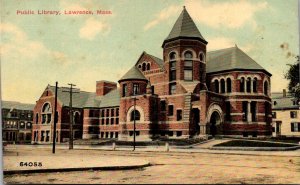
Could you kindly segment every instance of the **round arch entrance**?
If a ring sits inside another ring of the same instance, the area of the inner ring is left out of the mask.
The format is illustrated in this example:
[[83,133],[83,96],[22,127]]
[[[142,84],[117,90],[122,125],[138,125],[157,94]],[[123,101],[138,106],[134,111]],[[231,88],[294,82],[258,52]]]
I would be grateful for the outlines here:
[[218,128],[217,126],[221,124],[221,117],[219,113],[220,112],[215,111],[211,114],[210,121],[210,132],[212,136],[215,136],[218,132]]

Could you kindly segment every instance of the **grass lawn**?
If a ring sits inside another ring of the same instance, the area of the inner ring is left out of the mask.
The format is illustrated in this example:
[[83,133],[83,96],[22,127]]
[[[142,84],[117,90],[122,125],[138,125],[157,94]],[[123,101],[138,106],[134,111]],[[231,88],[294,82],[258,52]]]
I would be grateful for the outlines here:
[[254,141],[237,140],[231,140],[233,141],[230,141],[215,145],[214,146],[231,147],[287,147],[298,146],[296,145],[289,144],[273,143],[264,142]]

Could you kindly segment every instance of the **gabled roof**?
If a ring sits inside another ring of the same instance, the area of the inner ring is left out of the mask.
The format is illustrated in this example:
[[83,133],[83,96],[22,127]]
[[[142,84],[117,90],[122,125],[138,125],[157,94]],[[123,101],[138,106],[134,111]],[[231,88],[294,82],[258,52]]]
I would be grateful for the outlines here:
[[283,97],[283,93],[277,92],[271,94],[272,100],[272,109],[274,110],[291,109],[299,109],[300,107],[299,105],[295,105],[294,106],[293,101],[295,101],[295,98],[289,93],[286,94],[286,97]]
[[213,51],[207,53],[207,64],[206,69],[207,73],[212,73],[231,70],[260,70],[265,72],[269,75],[271,76],[272,75],[268,72],[245,53],[240,49],[236,46],[230,48]]
[[2,109],[10,109],[25,110],[33,110],[35,105],[34,104],[30,104],[22,103],[14,101],[1,101],[1,105]]
[[146,80],[147,82],[147,79],[142,73],[136,66],[133,66],[119,81],[119,82],[125,80],[133,80],[137,79],[140,80]]
[[159,58],[147,53],[148,52],[143,51],[143,52],[140,56],[135,65],[137,65],[140,60],[142,57],[143,56],[145,55],[150,57],[150,58],[154,60],[154,62],[158,64],[160,67],[160,68],[164,68],[164,64],[163,60]]
[[[77,93],[73,93],[72,98],[72,106],[78,108],[82,108],[86,102],[91,96],[95,96],[95,93],[82,91],[80,91]],[[69,88],[65,88],[59,87],[57,92],[58,100],[62,105],[63,106],[69,106],[70,96],[69,92],[64,92],[70,90]],[[53,94],[55,93],[55,86],[50,86],[49,84],[48,89],[50,90],[54,93]],[[77,92],[75,89],[74,91]]]
[[165,42],[173,40],[180,38],[191,38],[198,39],[207,44],[207,42],[203,37],[197,27],[189,14],[184,7],[183,10],[175,23],[171,31],[168,36],[164,41],[163,46],[165,43]]

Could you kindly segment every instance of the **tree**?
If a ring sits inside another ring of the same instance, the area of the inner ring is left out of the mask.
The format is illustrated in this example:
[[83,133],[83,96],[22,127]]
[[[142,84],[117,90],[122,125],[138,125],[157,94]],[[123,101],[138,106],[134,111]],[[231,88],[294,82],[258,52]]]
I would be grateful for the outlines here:
[[291,92],[294,97],[298,100],[300,100],[300,87],[299,70],[299,56],[297,56],[297,62],[294,64],[288,64],[289,68],[289,69],[285,75],[285,78],[289,80],[289,82],[288,86],[289,92]]

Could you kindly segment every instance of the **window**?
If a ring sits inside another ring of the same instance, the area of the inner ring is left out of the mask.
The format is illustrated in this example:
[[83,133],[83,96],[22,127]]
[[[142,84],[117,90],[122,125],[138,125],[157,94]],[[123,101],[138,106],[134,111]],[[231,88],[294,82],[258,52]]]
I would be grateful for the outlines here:
[[116,118],[116,124],[119,124],[119,118]]
[[122,94],[122,98],[123,97],[127,96],[127,84],[123,84]]
[[74,116],[74,120],[75,124],[80,123],[80,113],[79,112],[75,112]]
[[45,131],[41,131],[41,141],[45,141],[44,140],[45,134],[44,136]]
[[135,110],[131,112],[130,121],[139,120],[140,120],[140,112],[137,110]]
[[264,94],[267,95],[268,95],[268,82],[266,80],[264,83]]
[[201,62],[205,62],[205,61],[204,58],[205,60],[204,54],[205,53],[200,53],[199,57]]
[[148,63],[147,66],[147,70],[150,70],[150,63]]
[[247,121],[248,111],[248,102],[247,101],[243,101],[242,104],[243,119],[243,121]]
[[275,107],[277,105],[277,101],[275,101],[273,103]]
[[111,118],[111,125],[115,124],[114,123],[114,118]]
[[31,118],[32,116],[31,112],[30,114],[29,112],[27,115],[28,118]]
[[129,131],[129,136],[133,136],[134,131],[133,133],[133,131]]
[[291,132],[300,132],[300,122],[292,122],[291,125]]
[[114,109],[111,109],[111,117],[114,117]]
[[186,51],[188,52],[185,52],[184,57],[185,57],[184,66],[184,80],[191,81],[193,80],[193,64],[192,57],[193,57],[191,52],[190,51]]
[[142,71],[145,71],[146,69],[146,64],[144,62],[142,65]]
[[256,93],[257,93],[257,78],[254,78],[253,81],[253,92]]
[[221,93],[225,93],[225,80],[223,79],[221,79]]
[[252,101],[250,106],[251,108],[251,110],[252,122],[256,122],[257,121],[256,116],[256,107],[257,103],[254,101]]
[[137,137],[138,136],[140,135],[140,131],[136,131],[135,133]]
[[251,78],[249,78],[251,77],[247,78],[246,87],[247,85],[247,92],[250,93],[251,91]]
[[42,109],[42,123],[50,123],[51,121],[51,115],[52,115],[51,111],[51,107],[49,103],[48,103],[44,104],[44,105]]
[[106,117],[109,117],[109,109],[106,109]]
[[113,138],[114,133],[112,132],[110,132],[110,138]]
[[103,110],[105,109],[101,110],[101,117],[104,117],[105,115],[105,111]]
[[295,111],[290,111],[290,118],[297,118],[297,112]]
[[26,127],[26,129],[31,129],[32,125],[32,123],[31,122],[27,122]]
[[115,138],[118,138],[118,132],[115,132]]
[[245,92],[245,80],[243,76],[240,81],[240,92]]
[[109,123],[109,118],[106,118],[106,125],[110,124]]
[[161,101],[160,102],[161,111],[166,111],[166,101],[163,100]]
[[155,94],[155,90],[154,86],[151,86],[151,93],[152,95]]
[[102,118],[101,121],[101,125],[104,125],[104,118]]
[[225,104],[226,108],[226,117],[225,117],[227,121],[231,121],[231,106],[230,102],[226,102]]
[[142,66],[140,65],[138,65],[138,67],[140,70]]
[[173,116],[174,108],[174,106],[173,105],[169,105],[168,108],[168,114],[169,116]]
[[49,134],[50,132],[51,131],[46,131],[46,142],[49,142],[50,138]]
[[138,95],[139,93],[139,84],[135,83],[133,85],[133,95]]
[[168,134],[168,136],[172,137],[173,135],[173,131],[169,131]]
[[272,112],[272,118],[276,118],[276,112]]
[[176,131],[176,136],[178,137],[182,136],[182,131]]
[[25,123],[23,122],[21,122],[19,126],[21,128],[19,129],[24,129],[25,127]]
[[170,81],[176,80],[176,61],[170,61]]
[[183,120],[182,119],[182,110],[177,110],[177,121]]
[[229,78],[228,77],[226,81],[227,83],[227,92],[229,93],[233,92],[232,91],[231,79]]
[[117,108],[116,111],[116,116],[119,116],[119,108]]
[[109,132],[105,132],[106,138],[109,138]]
[[219,93],[219,84],[218,80],[216,80],[214,81],[215,91],[217,93]]
[[169,88],[170,88],[169,90],[170,92],[169,91],[170,95],[177,93],[176,92],[176,83],[171,83]]
[[38,124],[39,116],[38,112],[37,114],[36,112],[35,123]]
[[265,121],[268,122],[270,121],[268,117],[269,115],[270,113],[271,115],[271,104],[267,102],[263,103],[265,104]]

